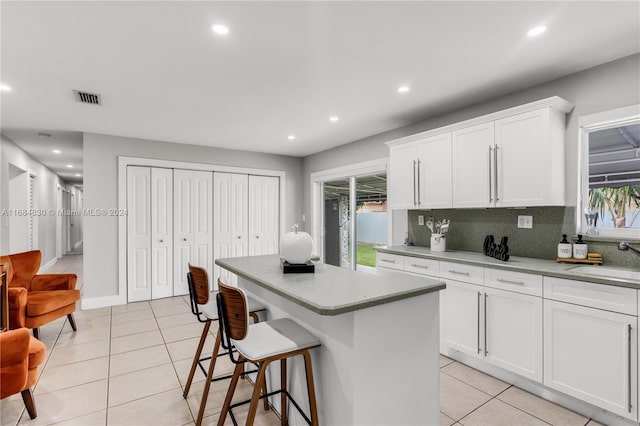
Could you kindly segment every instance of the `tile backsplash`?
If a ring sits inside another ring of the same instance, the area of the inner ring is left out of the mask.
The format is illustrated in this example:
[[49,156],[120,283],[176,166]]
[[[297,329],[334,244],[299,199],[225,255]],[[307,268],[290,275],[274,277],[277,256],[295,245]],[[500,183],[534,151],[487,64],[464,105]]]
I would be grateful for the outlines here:
[[[571,241],[575,235],[575,207],[532,207],[524,209],[495,208],[491,209],[453,209],[431,210],[408,210],[408,227],[410,244],[427,247],[430,245],[430,232],[426,225],[420,226],[418,216],[423,215],[425,223],[430,217],[440,220],[445,218],[450,220],[450,228],[447,234],[447,250],[456,250],[476,252],[482,252],[485,235],[492,234],[499,243],[502,236],[508,236],[509,253],[514,256],[548,259],[555,259],[557,255],[557,244],[566,233]],[[596,251],[603,254],[605,265],[614,265],[630,267],[640,267],[640,259],[628,252],[617,251],[617,242],[609,241],[587,241],[590,251]],[[518,229],[517,224],[519,215],[533,216],[533,229]]]

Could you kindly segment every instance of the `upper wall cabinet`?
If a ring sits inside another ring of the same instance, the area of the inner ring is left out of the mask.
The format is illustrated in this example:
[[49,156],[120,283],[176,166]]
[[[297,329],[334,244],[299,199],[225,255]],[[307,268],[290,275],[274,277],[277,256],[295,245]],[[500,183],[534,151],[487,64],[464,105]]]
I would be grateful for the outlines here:
[[553,97],[390,142],[390,203],[392,209],[518,207],[565,205],[564,153],[565,115],[574,107],[562,98]]
[[392,208],[401,209],[432,208],[448,208],[452,207],[451,152],[451,132],[441,134],[391,147],[390,164],[390,171],[391,175],[389,192]]

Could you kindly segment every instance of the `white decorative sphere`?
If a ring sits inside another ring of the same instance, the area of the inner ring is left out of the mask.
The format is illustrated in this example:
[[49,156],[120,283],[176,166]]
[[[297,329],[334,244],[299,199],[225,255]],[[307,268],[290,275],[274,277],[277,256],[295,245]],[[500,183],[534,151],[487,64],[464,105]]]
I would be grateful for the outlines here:
[[285,233],[280,241],[280,257],[282,258],[291,264],[303,264],[310,260],[313,248],[313,242],[311,236],[305,232],[298,232],[296,227],[294,225],[294,231]]

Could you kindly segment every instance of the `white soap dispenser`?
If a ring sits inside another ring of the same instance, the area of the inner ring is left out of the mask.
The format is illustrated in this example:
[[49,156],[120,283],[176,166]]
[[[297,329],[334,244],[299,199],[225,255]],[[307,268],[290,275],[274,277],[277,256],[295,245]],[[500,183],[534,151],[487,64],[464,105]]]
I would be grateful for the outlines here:
[[560,258],[571,258],[572,256],[572,244],[568,242],[566,233],[562,235],[562,240],[558,245],[557,257]]

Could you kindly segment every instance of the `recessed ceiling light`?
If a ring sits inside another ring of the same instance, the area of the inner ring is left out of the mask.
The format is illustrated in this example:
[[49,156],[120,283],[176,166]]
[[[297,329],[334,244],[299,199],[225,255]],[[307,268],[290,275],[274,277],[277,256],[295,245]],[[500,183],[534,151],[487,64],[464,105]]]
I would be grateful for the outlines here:
[[76,173],[75,176],[77,177],[81,177],[81,174],[80,173]]
[[543,34],[547,29],[547,27],[545,26],[538,26],[529,30],[527,34],[530,37],[534,37]]
[[229,33],[229,29],[227,26],[220,24],[213,24],[211,28],[213,32],[219,35],[226,35]]
[[73,168],[73,165],[69,164],[67,164],[66,167],[69,168]]
[[4,84],[0,84],[0,91],[6,91],[8,92],[12,90],[10,86]]
[[404,85],[399,87],[398,87],[397,91],[400,93],[405,93],[409,91],[410,90],[409,86]]
[[328,119],[332,122],[336,122],[339,121],[339,117],[335,116],[332,116]]
[[287,139],[289,140],[293,140],[295,139],[295,135],[288,135]]
[[57,149],[55,149],[51,151],[55,154],[61,154],[61,150]]

